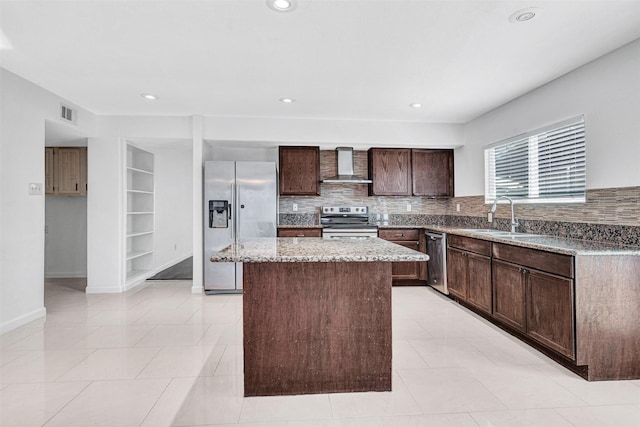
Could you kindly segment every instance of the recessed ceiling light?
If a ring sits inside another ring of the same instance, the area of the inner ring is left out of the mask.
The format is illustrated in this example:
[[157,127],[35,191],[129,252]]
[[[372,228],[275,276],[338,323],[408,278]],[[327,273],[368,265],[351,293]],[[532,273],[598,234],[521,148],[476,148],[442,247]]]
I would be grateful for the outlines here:
[[540,8],[531,7],[529,8],[522,9],[513,13],[509,18],[509,22],[514,23],[524,22],[529,21],[540,14],[541,10]]
[[291,98],[280,98],[280,102],[285,103],[291,103],[295,102],[295,100]]
[[158,96],[151,94],[146,93],[142,93],[141,96],[142,97],[149,100],[157,100],[158,98]]
[[420,103],[413,103],[408,105],[413,108],[418,108],[422,107],[422,104]]
[[297,6],[297,0],[267,0],[266,2],[268,7],[273,10],[279,12],[289,12],[294,10]]

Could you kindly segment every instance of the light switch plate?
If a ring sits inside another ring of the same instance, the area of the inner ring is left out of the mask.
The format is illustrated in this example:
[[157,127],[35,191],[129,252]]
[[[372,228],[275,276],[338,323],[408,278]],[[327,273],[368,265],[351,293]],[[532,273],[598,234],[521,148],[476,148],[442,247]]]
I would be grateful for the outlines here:
[[43,193],[43,187],[42,183],[29,183],[29,195],[42,195]]

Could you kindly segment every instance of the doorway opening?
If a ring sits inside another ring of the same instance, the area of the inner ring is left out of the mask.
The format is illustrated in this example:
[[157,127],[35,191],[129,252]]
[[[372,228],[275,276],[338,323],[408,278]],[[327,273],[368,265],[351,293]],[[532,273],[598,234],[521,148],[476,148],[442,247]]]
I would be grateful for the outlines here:
[[87,203],[86,164],[87,137],[68,125],[46,120],[45,125],[45,222],[45,239],[44,250],[45,260],[44,277],[45,307],[51,298],[67,298],[71,295],[85,292],[87,280]]

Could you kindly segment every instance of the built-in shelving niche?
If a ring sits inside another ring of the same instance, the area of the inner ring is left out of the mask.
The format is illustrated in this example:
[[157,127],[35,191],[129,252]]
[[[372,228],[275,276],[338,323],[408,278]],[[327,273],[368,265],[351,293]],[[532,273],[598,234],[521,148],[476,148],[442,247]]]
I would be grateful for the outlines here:
[[154,155],[127,142],[126,177],[126,252],[125,256],[126,286],[128,288],[147,278],[151,271],[153,263],[155,205],[154,160]]

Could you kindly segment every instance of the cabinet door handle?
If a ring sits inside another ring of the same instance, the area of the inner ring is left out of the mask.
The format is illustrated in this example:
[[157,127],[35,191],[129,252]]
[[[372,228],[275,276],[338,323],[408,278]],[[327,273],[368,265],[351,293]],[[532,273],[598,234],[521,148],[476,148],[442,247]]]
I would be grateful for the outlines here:
[[76,183],[75,185],[75,189],[77,192],[78,188],[78,183]]

